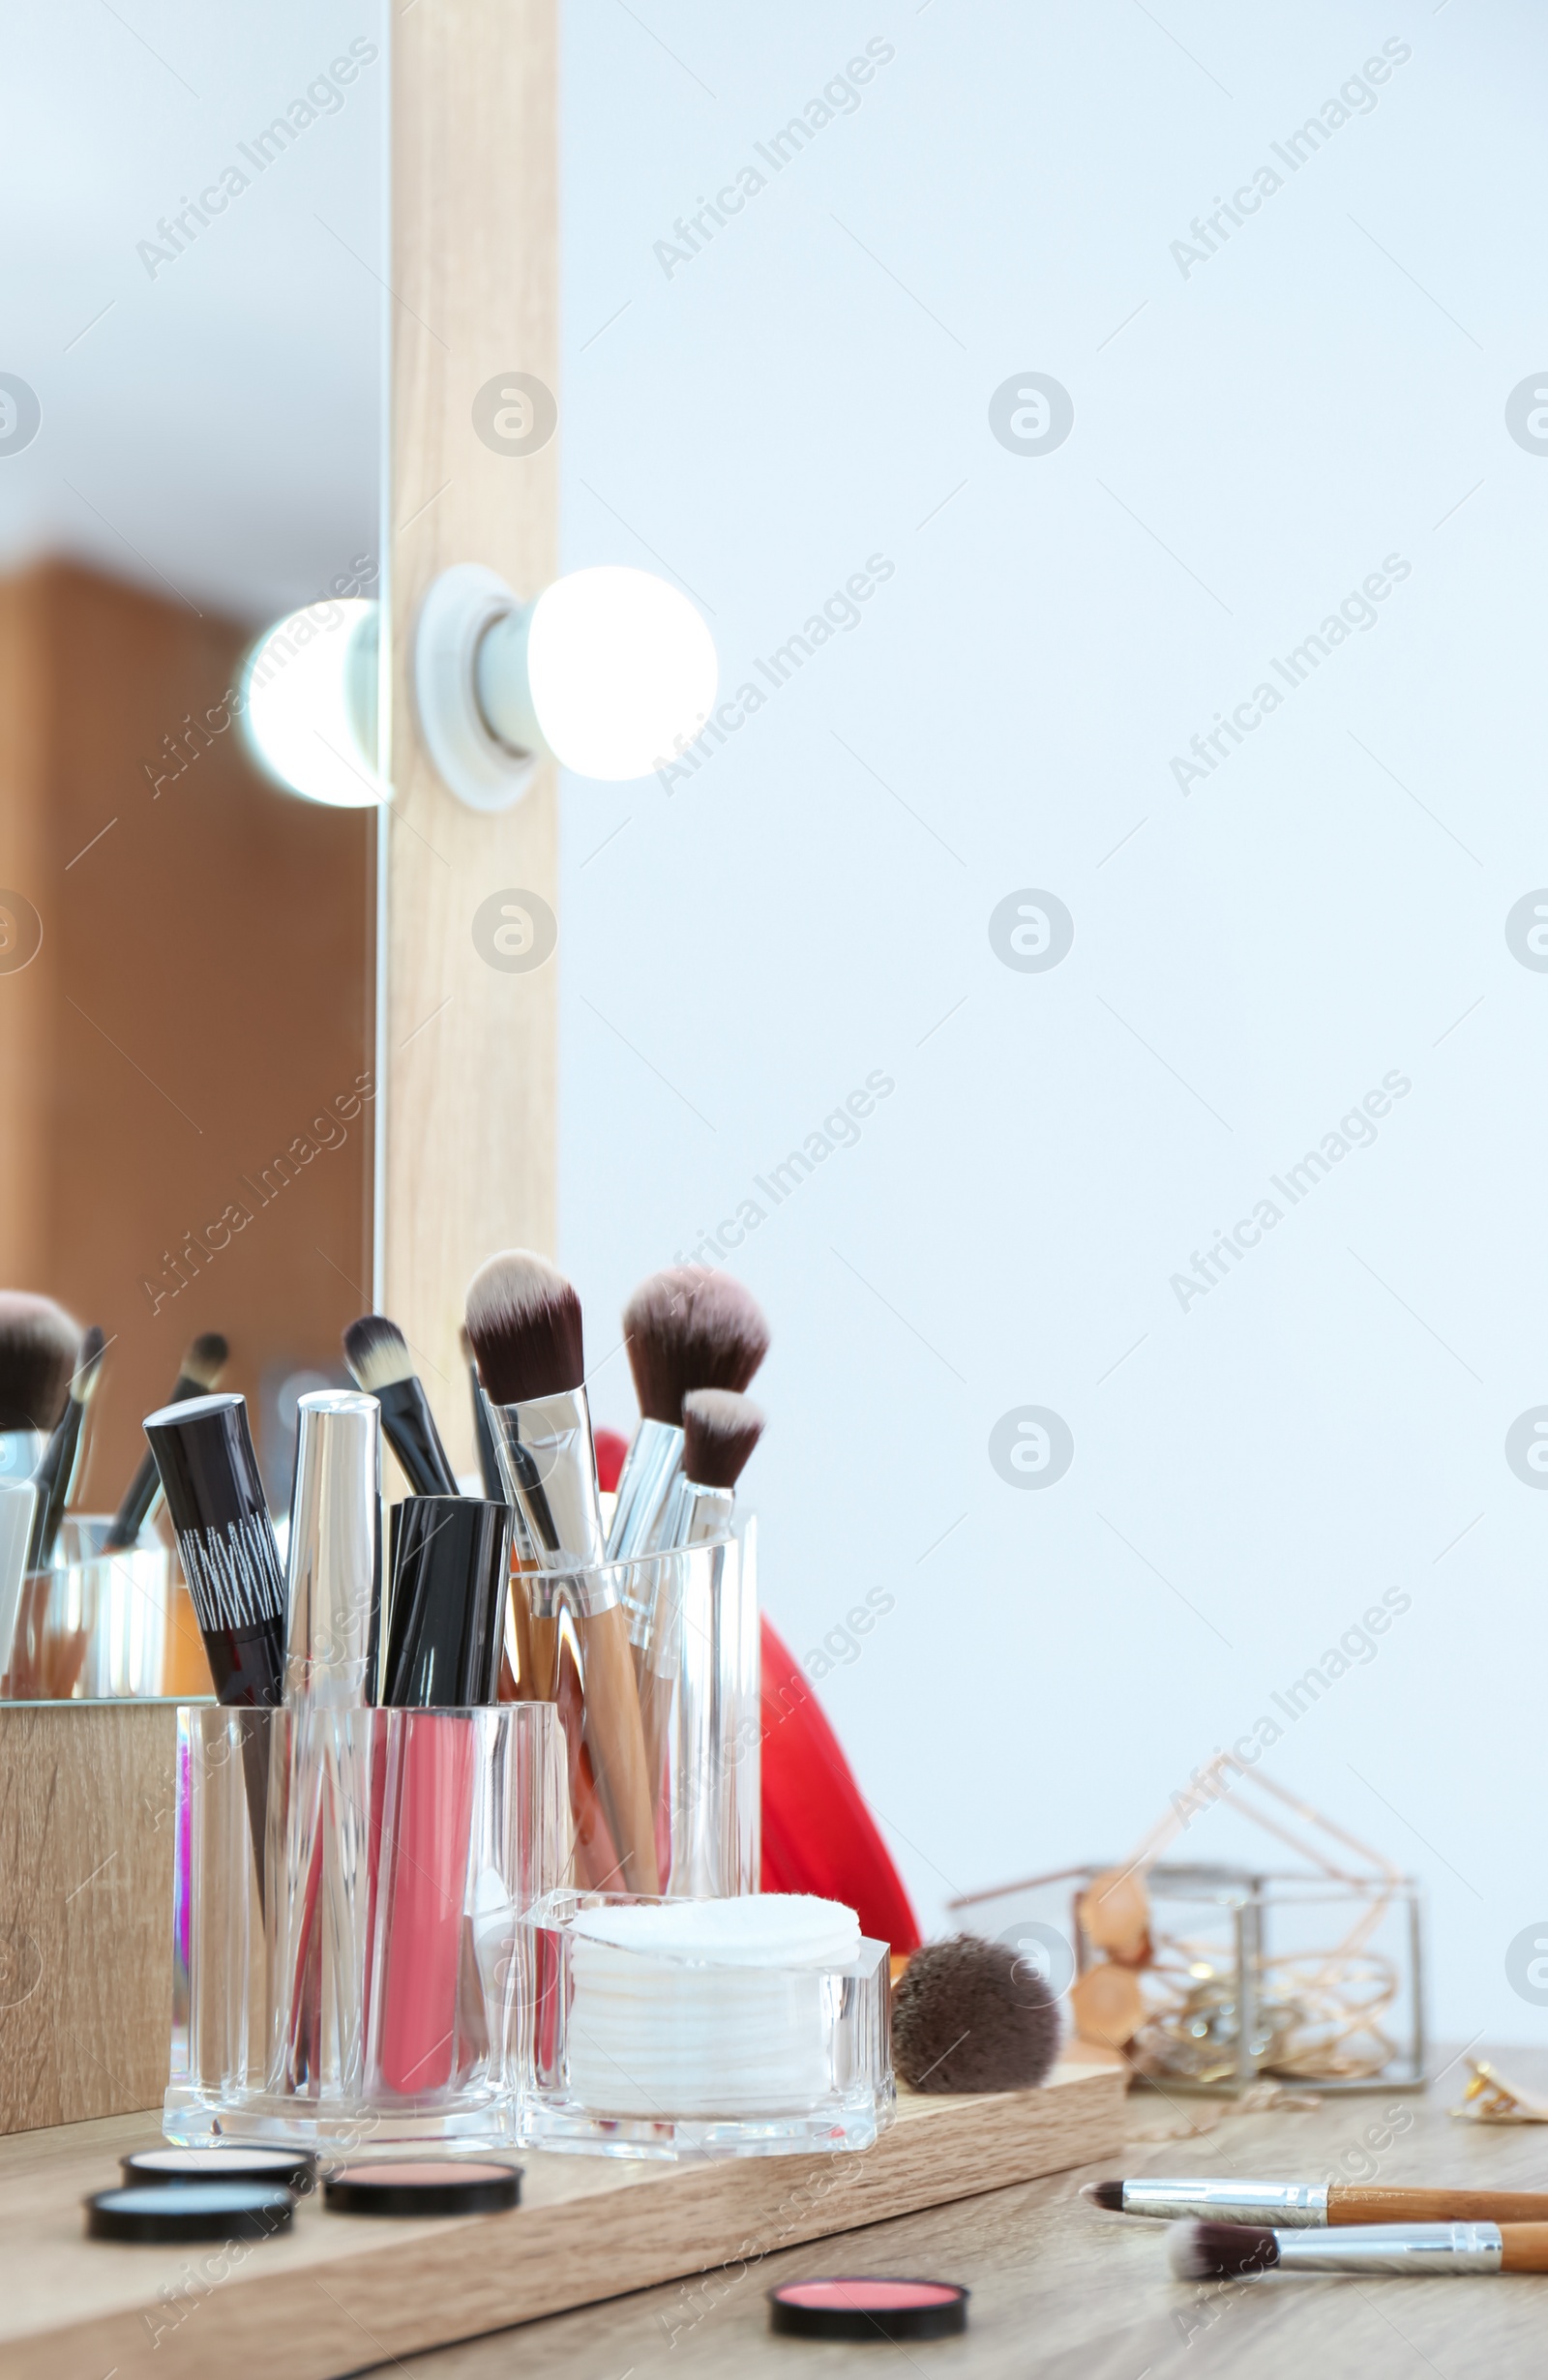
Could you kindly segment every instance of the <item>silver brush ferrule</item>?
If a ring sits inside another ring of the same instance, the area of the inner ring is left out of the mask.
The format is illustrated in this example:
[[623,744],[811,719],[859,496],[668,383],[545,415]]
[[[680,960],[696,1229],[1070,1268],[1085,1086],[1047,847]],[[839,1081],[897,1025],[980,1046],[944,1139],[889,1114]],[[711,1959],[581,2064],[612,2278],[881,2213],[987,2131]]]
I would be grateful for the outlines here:
[[681,1477],[677,1481],[664,1517],[659,1541],[664,1548],[679,1549],[712,1542],[730,1533],[734,1511],[734,1491],[728,1488],[712,1487]]
[[286,1599],[285,1699],[344,1706],[368,1703],[372,1627],[380,1586],[380,1409],[374,1396],[331,1390],[300,1398],[296,1473],[291,1514]]
[[1500,2272],[1503,2262],[1503,2237],[1496,2223],[1461,2223],[1353,2225],[1319,2231],[1274,2228],[1280,2269],[1328,2274],[1376,2275],[1437,2275]]
[[1172,2220],[1193,2218],[1290,2228],[1327,2225],[1327,2186],[1209,2179],[1147,2177],[1123,2182],[1123,2213]]
[[[563,1599],[581,1617],[609,1608],[618,1600],[617,1583],[605,1569],[607,1559],[586,1390],[582,1387],[489,1409],[496,1449],[510,1495],[526,1526],[540,1572],[564,1580]],[[532,1609],[537,1612],[544,1597],[535,1591]]]
[[620,1473],[612,1520],[608,1538],[608,1560],[622,1561],[653,1551],[670,1542],[662,1533],[661,1523],[680,1475],[684,1432],[676,1425],[647,1418],[640,1421]]

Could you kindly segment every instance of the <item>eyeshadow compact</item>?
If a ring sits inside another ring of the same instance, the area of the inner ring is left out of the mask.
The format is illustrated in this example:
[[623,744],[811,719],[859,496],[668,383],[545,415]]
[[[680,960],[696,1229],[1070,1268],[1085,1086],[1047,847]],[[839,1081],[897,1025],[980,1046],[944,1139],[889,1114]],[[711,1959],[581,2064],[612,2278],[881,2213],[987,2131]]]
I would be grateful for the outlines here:
[[520,2202],[521,2168],[500,2162],[474,2162],[463,2157],[347,2165],[329,2175],[324,2184],[324,2202],[332,2212],[385,2216],[446,2216],[490,2214],[515,2208]]
[[768,2292],[772,2331],[782,2335],[850,2342],[922,2340],[955,2335],[967,2330],[968,2288],[935,2280],[867,2276],[823,2276],[788,2282]]
[[296,2201],[289,2189],[249,2183],[220,2182],[186,2183],[174,2181],[104,2191],[86,2199],[86,2231],[89,2238],[149,2244],[240,2240],[260,2241],[290,2227]]
[[309,2152],[231,2145],[161,2147],[126,2154],[120,2160],[126,2187],[158,2187],[180,2184],[249,2183],[307,2195],[315,2186],[316,2160]]

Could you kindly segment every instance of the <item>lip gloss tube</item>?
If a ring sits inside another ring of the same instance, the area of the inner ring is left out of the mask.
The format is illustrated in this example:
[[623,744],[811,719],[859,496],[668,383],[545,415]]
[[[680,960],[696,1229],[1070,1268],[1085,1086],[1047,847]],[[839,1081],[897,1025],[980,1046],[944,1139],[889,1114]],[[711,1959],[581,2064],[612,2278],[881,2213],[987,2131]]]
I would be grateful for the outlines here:
[[411,2098],[432,2094],[454,2079],[462,2062],[459,2006],[464,1944],[479,1707],[496,1703],[510,1564],[510,1513],[506,1504],[469,1497],[413,1497],[394,1507],[391,1612],[383,1701],[405,1714],[396,1723],[397,1760],[386,1788],[381,1837],[371,2052],[373,2075],[387,2091]]

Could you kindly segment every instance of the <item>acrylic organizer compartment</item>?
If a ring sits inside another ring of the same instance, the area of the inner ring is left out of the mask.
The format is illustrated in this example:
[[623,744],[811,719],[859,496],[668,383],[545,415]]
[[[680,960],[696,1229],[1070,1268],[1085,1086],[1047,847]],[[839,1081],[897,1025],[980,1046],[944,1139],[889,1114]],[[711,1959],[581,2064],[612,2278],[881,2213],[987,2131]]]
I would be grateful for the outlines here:
[[479,2148],[515,2139],[524,2024],[517,1916],[566,1874],[563,1763],[555,1709],[532,1703],[461,1710],[359,1708],[253,1711],[188,1707],[180,1711],[172,2071],[163,2117],[167,2137],[185,2144],[216,2138],[279,2141],[354,2156],[424,2141]]
[[533,2004],[521,2110],[521,2140],[539,2148],[635,2157],[729,2157],[853,2151],[870,2147],[892,2115],[888,1947],[833,1924],[832,1904],[768,1899],[705,1904],[561,1889],[531,1910],[520,1926],[524,1989]]
[[[630,1824],[587,1718],[584,1613],[618,1603],[627,1615],[643,1740],[650,1845],[642,1880],[671,1896],[716,1897],[756,1892],[759,1876],[760,1739],[759,1610],[756,1572],[756,1525],[750,1521],[743,1534],[598,1568],[569,1580],[525,1573],[535,1614],[549,1601],[560,1612],[557,1694],[567,1730],[576,1882],[582,1888],[616,1889],[627,1877],[613,1831]],[[628,1866],[639,1883],[643,1863],[632,1858]]]
[[9,1700],[137,1699],[164,1694],[176,1592],[172,1556],[150,1526],[132,1547],[105,1553],[104,1547],[113,1516],[69,1514],[61,1526],[50,1567],[25,1578],[8,1558],[7,1542],[24,1508],[29,1514],[33,1491],[28,1486],[6,1489],[0,1502],[0,1693]]

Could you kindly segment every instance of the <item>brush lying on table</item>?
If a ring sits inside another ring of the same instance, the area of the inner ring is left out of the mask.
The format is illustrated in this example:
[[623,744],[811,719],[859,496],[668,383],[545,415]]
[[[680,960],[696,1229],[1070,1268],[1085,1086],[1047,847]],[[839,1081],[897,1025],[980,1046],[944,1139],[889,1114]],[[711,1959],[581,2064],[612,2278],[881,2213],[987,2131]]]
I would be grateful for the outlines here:
[[1347,2184],[1303,2184],[1206,2178],[1144,2177],[1085,2184],[1080,2194],[1107,2211],[1172,2220],[1201,2216],[1213,2224],[1232,2223],[1291,2229],[1411,2222],[1548,2222],[1548,2192],[1398,2187],[1377,2187]]
[[1275,2271],[1349,2276],[1548,2273],[1548,2222],[1504,2223],[1479,2222],[1372,2224],[1335,2234],[1327,2228],[1275,2228],[1204,2221],[1175,2223],[1168,2241],[1170,2262],[1178,2279],[1198,2281],[1245,2278]]

